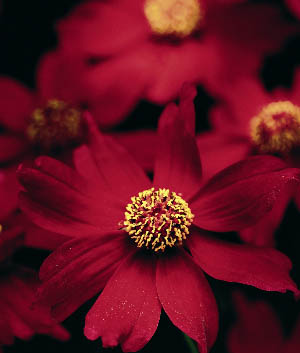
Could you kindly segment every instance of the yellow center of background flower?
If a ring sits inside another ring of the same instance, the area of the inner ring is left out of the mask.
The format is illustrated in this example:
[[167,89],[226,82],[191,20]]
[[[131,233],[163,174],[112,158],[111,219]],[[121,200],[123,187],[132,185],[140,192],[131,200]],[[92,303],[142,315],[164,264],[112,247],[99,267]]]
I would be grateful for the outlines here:
[[82,121],[81,112],[68,104],[58,100],[49,100],[47,104],[43,109],[39,108],[34,111],[27,129],[27,134],[32,143],[47,152],[56,148],[60,148],[65,147],[72,143],[76,142],[80,138],[82,131]]
[[269,104],[262,109],[260,113],[251,120],[251,134],[252,140],[261,153],[274,153],[285,154],[289,152],[294,148],[300,146],[300,108],[289,101],[280,101],[278,102],[274,102]]
[[191,34],[197,27],[200,21],[203,19],[204,11],[200,4],[199,0],[146,0],[144,8],[145,15],[154,33],[161,35],[174,35],[178,37],[185,37]]
[[168,189],[157,189],[152,188],[141,192],[136,196],[131,198],[132,203],[128,204],[126,208],[124,225],[126,230],[139,248],[144,247],[151,250],[163,252],[166,247],[181,246],[183,241],[189,233],[189,227],[192,223],[194,216],[191,212],[187,202],[174,192],[172,192]]

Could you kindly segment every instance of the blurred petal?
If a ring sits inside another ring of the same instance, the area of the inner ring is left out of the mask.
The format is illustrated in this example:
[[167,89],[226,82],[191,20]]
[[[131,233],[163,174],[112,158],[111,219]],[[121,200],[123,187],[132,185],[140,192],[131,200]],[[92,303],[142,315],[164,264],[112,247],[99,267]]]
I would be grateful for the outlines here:
[[69,338],[69,334],[62,326],[57,324],[51,317],[49,309],[45,305],[34,304],[36,300],[36,290],[39,282],[36,274],[32,271],[21,269],[14,273],[1,279],[0,288],[1,286],[0,294],[1,308],[4,309],[4,316],[8,330],[15,336],[22,339],[28,339],[35,333],[52,335],[55,339],[66,340]]
[[292,12],[296,17],[300,18],[300,4],[298,0],[285,0],[286,5],[287,5]]
[[282,350],[283,346],[283,334],[280,321],[270,305],[266,302],[260,301],[251,302],[244,297],[241,293],[235,293],[233,297],[238,317],[234,325],[229,332],[227,345],[229,353],[264,353],[268,352],[277,353],[283,352],[287,353],[286,350]]
[[7,216],[17,208],[18,194],[20,187],[17,181],[16,174],[16,167],[11,167],[9,168],[0,170],[0,223],[4,221]]
[[216,131],[211,132],[207,132],[197,135],[197,144],[201,157],[203,168],[203,178],[207,180],[222,170],[230,165],[239,161],[246,158],[249,154],[251,147],[247,140],[245,140],[241,137],[226,135]]
[[153,130],[137,130],[139,131],[118,132],[110,134],[119,144],[123,146],[143,169],[147,171],[153,171],[154,167],[154,163],[156,151],[156,145],[158,144],[158,140],[157,133]]
[[59,23],[58,29],[60,42],[62,48],[67,51],[91,55],[104,56],[106,57],[117,53],[125,49],[129,46],[136,45],[148,36],[148,27],[147,22],[142,11],[142,5],[140,5],[141,11],[139,12],[131,6],[130,2],[123,2],[118,1],[102,2],[92,1],[77,6],[71,14]]
[[9,129],[16,131],[23,131],[26,125],[27,120],[31,114],[34,108],[34,98],[32,93],[24,86],[20,83],[12,79],[4,77],[0,77],[0,123]]
[[23,139],[11,134],[1,134],[0,137],[0,163],[5,163],[13,160],[18,158],[19,157],[26,151],[27,143]]
[[185,40],[178,45],[155,43],[149,45],[149,59],[155,80],[151,86],[147,91],[146,96],[150,101],[160,104],[165,104],[178,97],[182,86],[185,82],[198,83],[206,83],[212,81],[216,74],[217,69],[221,64],[221,59],[212,41],[202,37],[201,40]]
[[299,352],[300,342],[300,324],[299,315],[295,326],[296,327],[294,327],[291,335],[286,340],[286,342],[284,346],[284,353],[297,353]]

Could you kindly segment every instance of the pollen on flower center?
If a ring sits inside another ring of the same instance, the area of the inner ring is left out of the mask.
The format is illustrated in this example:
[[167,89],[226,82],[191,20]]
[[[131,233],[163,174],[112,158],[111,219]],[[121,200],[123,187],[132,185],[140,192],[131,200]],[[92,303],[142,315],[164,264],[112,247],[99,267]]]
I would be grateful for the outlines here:
[[161,35],[174,35],[178,37],[185,37],[191,34],[197,27],[204,15],[204,10],[200,4],[200,0],[145,0],[144,13],[154,33]]
[[138,195],[131,198],[131,202],[126,208],[124,225],[126,230],[139,248],[144,247],[152,250],[156,252],[163,252],[168,247],[170,247],[182,245],[183,241],[189,233],[189,227],[192,223],[194,216],[191,212],[187,202],[174,192],[172,192],[168,189],[157,189],[152,188],[141,192]]
[[32,143],[47,152],[56,148],[61,148],[76,142],[81,137],[82,131],[82,116],[80,111],[66,103],[65,102],[53,99],[48,101],[45,107],[36,109],[33,113],[27,129],[27,134]]
[[253,142],[259,150],[260,152],[267,153],[274,153],[285,154],[289,152],[294,148],[300,146],[300,108],[289,101],[280,101],[271,103],[264,107],[257,116],[253,117],[250,124],[251,132],[251,137]]

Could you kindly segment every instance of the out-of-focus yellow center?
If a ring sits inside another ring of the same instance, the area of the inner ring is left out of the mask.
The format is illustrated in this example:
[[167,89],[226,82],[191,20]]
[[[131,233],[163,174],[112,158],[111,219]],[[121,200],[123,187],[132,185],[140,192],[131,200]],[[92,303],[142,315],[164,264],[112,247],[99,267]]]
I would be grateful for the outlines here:
[[185,37],[189,35],[193,32],[204,17],[204,10],[201,5],[199,0],[145,0],[144,12],[153,32],[160,35],[173,35],[179,37]]
[[34,111],[27,129],[27,134],[32,143],[40,148],[44,151],[48,152],[54,149],[65,147],[77,141],[81,137],[82,131],[82,119],[81,112],[63,101],[55,100],[49,100],[44,108],[39,108]]
[[280,101],[271,103],[264,107],[257,116],[253,117],[250,124],[251,132],[251,137],[253,142],[260,152],[265,153],[270,153],[285,154],[289,152],[294,148],[300,146],[300,108],[289,101]]
[[183,241],[189,233],[189,227],[192,223],[194,216],[191,212],[187,202],[174,192],[172,192],[168,189],[157,189],[152,188],[141,192],[138,195],[131,198],[131,203],[127,205],[125,215],[124,228],[129,234],[134,241],[137,247],[150,249],[156,252],[163,252],[168,247],[181,246]]

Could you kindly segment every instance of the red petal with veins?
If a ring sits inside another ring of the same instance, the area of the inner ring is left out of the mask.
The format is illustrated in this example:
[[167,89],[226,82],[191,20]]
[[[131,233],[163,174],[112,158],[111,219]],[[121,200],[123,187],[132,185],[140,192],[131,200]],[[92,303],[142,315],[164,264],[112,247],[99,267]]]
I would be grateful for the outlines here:
[[187,240],[188,245],[196,263],[208,274],[217,279],[230,282],[236,282],[254,286],[263,290],[272,291],[285,292],[288,290],[298,293],[297,287],[289,275],[292,265],[289,259],[283,254],[276,250],[271,248],[257,247],[250,245],[243,244],[243,245],[226,242],[209,236],[200,230],[193,229],[192,233]]
[[193,262],[189,256],[180,251],[173,256],[166,256],[159,258],[158,262],[156,280],[158,295],[163,307],[173,324],[197,342],[200,348],[201,353],[206,353],[213,344],[216,338],[218,329],[218,311],[214,296],[206,279],[202,272]]
[[129,248],[127,242],[127,235],[123,232],[118,232],[113,234],[109,234],[102,238],[86,239],[75,239],[66,242],[48,257],[44,262],[40,270],[40,277],[43,283],[39,290],[39,297],[40,301],[52,307],[52,314],[59,320],[64,320],[81,305],[103,289],[107,281],[118,267],[125,254],[127,254],[134,250]]
[[[96,189],[94,196],[76,188],[76,179],[74,179],[74,183],[65,179],[66,175],[58,173],[58,169],[54,169],[51,176],[42,169],[36,169],[21,167],[18,171],[18,175],[19,179],[26,189],[20,196],[20,205],[28,215],[32,216],[31,220],[38,225],[45,228],[50,231],[61,233],[66,235],[84,237],[90,235],[97,235],[102,234],[107,231],[113,231],[118,229],[118,223],[123,217],[123,212],[122,205],[113,202],[110,198],[104,199],[105,195],[99,195]],[[43,166],[48,165],[45,160]],[[56,162],[60,166],[64,164]],[[61,170],[62,173],[67,167]],[[49,172],[51,168],[45,170]],[[52,225],[50,221],[55,221]],[[56,222],[58,227],[54,226]],[[102,198],[102,202],[98,201]],[[79,174],[76,178],[79,179]]]
[[127,351],[134,352],[140,350],[152,337],[157,327],[160,316],[161,308],[157,296],[155,285],[155,264],[152,257],[148,259],[137,254],[127,258],[110,280],[104,289],[102,293],[86,317],[85,334],[89,339],[94,340],[101,336],[104,347],[113,347],[121,343],[123,351]]
[[250,226],[254,224],[269,211],[270,211],[281,195],[292,187],[296,188],[299,183],[300,174],[298,169],[290,168],[285,168],[285,163],[276,157],[268,156],[256,156],[237,163],[223,170],[213,177],[193,198],[189,203],[192,211],[195,215],[194,224],[202,228],[213,231],[236,231]]
[[[180,110],[175,104],[171,103],[165,109],[160,118],[158,132],[158,140],[157,153],[155,162],[154,181],[154,186],[158,188],[167,188],[178,193],[182,193],[184,198],[186,198],[197,191],[201,183],[202,171],[200,158],[195,137],[190,132],[192,123],[188,123],[188,127],[180,114]],[[192,110],[193,104],[192,99],[189,102]],[[193,117],[186,117],[191,122]],[[185,109],[187,109],[185,101]]]

